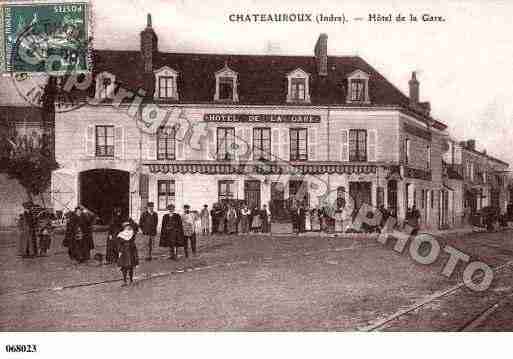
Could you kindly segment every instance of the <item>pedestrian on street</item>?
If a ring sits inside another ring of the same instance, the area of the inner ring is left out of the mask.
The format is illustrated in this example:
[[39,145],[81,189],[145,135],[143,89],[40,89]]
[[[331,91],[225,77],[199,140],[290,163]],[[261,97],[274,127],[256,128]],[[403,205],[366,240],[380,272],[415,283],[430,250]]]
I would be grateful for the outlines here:
[[44,215],[40,220],[39,235],[40,242],[39,243],[40,252],[40,256],[46,256],[47,252],[50,247],[51,243],[52,227],[51,221],[48,215]]
[[188,258],[189,241],[193,255],[196,255],[196,236],[195,229],[196,215],[190,211],[190,206],[186,204],[184,207],[184,213],[182,217],[183,230],[184,236],[184,247],[185,257]]
[[177,258],[177,246],[184,246],[184,231],[181,216],[175,212],[175,206],[171,204],[167,206],[168,212],[163,216],[162,221],[160,239],[159,246],[169,248],[170,254],[169,259],[176,260]]
[[208,206],[206,203],[203,207],[203,208],[200,213],[201,225],[201,233],[204,235],[208,235],[210,232],[209,217],[209,213]]
[[269,233],[270,231],[271,213],[265,204],[264,204],[261,212],[262,220],[262,232],[265,233]]
[[249,232],[249,230],[250,211],[247,205],[245,204],[241,210],[241,231],[244,235],[245,234]]
[[261,232],[262,224],[261,211],[256,207],[254,207],[252,211],[252,219],[251,228],[254,233]]
[[34,217],[30,210],[33,205],[31,201],[23,203],[24,211],[19,217],[18,224],[19,231],[18,244],[18,254],[23,257],[28,258],[35,257],[37,254],[37,242],[35,230],[35,222]]
[[70,217],[67,224],[65,237],[63,242],[63,246],[67,247],[70,258],[80,263],[82,263],[90,259],[90,252],[94,247],[92,232],[91,216],[85,216],[81,207],[76,207],[74,212]]
[[157,213],[154,210],[154,202],[148,202],[146,210],[141,214],[139,222],[139,226],[143,234],[143,235],[147,236],[148,250],[146,260],[148,261],[152,261],[153,240],[157,233],[158,217]]
[[118,258],[117,237],[118,233],[122,231],[122,225],[124,221],[122,215],[121,208],[116,207],[113,212],[113,214],[109,226],[107,238],[105,259],[107,264],[116,263]]
[[118,243],[116,247],[118,248],[119,252],[117,263],[121,270],[123,277],[123,286],[127,286],[127,273],[131,284],[133,283],[134,268],[139,264],[137,248],[135,242],[135,238],[137,230],[132,221],[127,221],[122,224],[122,231],[118,233],[117,238]]
[[232,205],[228,205],[228,208],[226,214],[226,222],[227,226],[226,230],[227,234],[235,234],[237,231],[237,214],[235,209]]

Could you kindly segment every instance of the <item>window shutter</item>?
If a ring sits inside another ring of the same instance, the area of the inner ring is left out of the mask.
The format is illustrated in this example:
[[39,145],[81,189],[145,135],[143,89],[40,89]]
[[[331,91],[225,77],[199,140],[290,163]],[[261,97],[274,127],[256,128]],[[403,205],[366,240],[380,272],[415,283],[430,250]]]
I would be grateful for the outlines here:
[[235,160],[238,161],[242,160],[245,152],[246,146],[243,136],[244,136],[244,129],[240,127],[237,127],[235,133],[235,137],[234,141],[237,146],[236,145],[235,154]]
[[341,147],[342,145],[341,152],[341,161],[349,161],[349,151],[348,134],[348,130],[342,130],[341,133]]
[[281,140],[282,151],[280,155],[280,159],[285,161],[289,161],[290,159],[290,139],[289,128],[284,128],[281,130],[282,136]]
[[307,133],[308,159],[309,160],[316,160],[317,150],[317,129],[315,128],[309,128]]
[[272,139],[271,137],[272,153],[271,160],[274,161],[281,159],[280,152],[280,129],[272,129]]
[[209,127],[208,130],[209,134],[206,142],[206,146],[205,159],[208,160],[214,160],[217,158],[216,153],[217,149],[216,142],[217,141],[216,134],[216,128],[214,127]]
[[147,159],[152,160],[158,159],[157,158],[157,135],[148,134],[146,138],[147,138],[148,143],[147,144],[147,156],[146,154]]
[[85,144],[85,155],[88,156],[95,156],[95,126],[93,125],[89,125],[86,127]]
[[125,144],[124,133],[124,128],[121,126],[116,126],[114,129],[114,153],[116,158],[118,158],[123,159],[124,157]]
[[377,160],[376,159],[377,138],[377,131],[374,129],[370,129],[372,130],[368,130],[367,144],[368,150],[368,156],[367,160],[372,162]]

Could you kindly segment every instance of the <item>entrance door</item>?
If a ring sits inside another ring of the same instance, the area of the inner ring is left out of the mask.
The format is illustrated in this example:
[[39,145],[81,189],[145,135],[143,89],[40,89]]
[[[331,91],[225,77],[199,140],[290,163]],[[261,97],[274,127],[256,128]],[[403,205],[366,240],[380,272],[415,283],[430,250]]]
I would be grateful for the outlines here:
[[389,180],[388,183],[387,189],[388,209],[389,211],[394,213],[394,216],[397,215],[398,202],[397,187],[398,189],[397,181],[395,180]]
[[309,201],[308,184],[306,181],[298,180],[290,180],[289,183],[289,200],[291,201],[290,205],[304,205],[309,207]]
[[372,193],[371,195],[372,183],[370,182],[349,182],[349,193],[354,201],[355,205],[355,210],[359,209],[363,203],[368,203],[366,204],[372,205]]
[[284,185],[280,182],[271,182],[271,198],[270,209],[274,220],[284,220],[288,218],[288,213],[285,204]]
[[249,208],[260,208],[261,202],[260,181],[256,180],[246,180],[244,183],[244,197],[245,201]]
[[121,208],[123,217],[127,218],[129,215],[129,172],[110,169],[95,169],[80,173],[80,203],[97,215],[98,215],[102,224],[109,224],[114,208],[117,207]]

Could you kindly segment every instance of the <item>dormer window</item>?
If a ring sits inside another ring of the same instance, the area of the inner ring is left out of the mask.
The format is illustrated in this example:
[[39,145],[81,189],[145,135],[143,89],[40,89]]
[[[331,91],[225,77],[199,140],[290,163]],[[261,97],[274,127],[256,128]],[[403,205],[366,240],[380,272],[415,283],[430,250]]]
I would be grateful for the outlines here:
[[112,74],[107,72],[103,72],[98,74],[96,78],[96,90],[95,94],[97,99],[111,99],[114,97],[115,83],[115,76]]
[[178,72],[166,66],[165,66],[153,72],[155,73],[156,85],[155,98],[163,100],[178,100],[178,95],[177,82]]
[[295,78],[291,79],[291,85],[292,97],[291,95],[292,100],[299,101],[305,101],[305,97],[306,79],[302,78]]
[[215,73],[216,81],[216,91],[214,95],[214,101],[238,102],[238,97],[237,82],[238,74],[232,70],[225,64],[224,68],[220,70]]
[[360,70],[356,70],[347,76],[348,82],[348,88],[346,101],[349,103],[370,103],[369,94],[368,82],[369,78],[368,74]]
[[287,102],[310,102],[309,87],[309,74],[302,70],[303,69],[298,68],[287,75],[288,85]]

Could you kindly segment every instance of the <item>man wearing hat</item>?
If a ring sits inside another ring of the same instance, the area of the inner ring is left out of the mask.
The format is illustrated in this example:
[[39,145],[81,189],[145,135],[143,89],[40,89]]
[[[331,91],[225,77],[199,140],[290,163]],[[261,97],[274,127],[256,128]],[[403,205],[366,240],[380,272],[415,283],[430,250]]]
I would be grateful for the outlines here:
[[156,212],[153,211],[154,206],[153,202],[148,202],[146,210],[141,214],[139,222],[139,226],[143,234],[143,235],[147,236],[148,240],[148,254],[145,260],[151,261],[152,259],[153,240],[157,233],[158,216]]
[[171,204],[167,206],[168,213],[163,216],[162,220],[160,237],[160,241],[159,245],[162,247],[168,247],[170,251],[169,259],[177,260],[177,246],[184,246],[184,233],[182,221],[181,216],[175,212],[175,206]]

